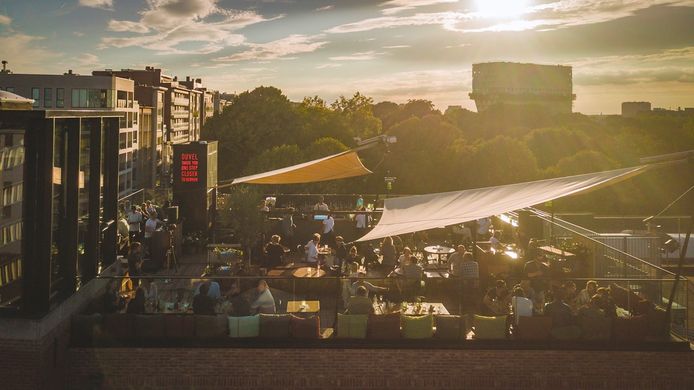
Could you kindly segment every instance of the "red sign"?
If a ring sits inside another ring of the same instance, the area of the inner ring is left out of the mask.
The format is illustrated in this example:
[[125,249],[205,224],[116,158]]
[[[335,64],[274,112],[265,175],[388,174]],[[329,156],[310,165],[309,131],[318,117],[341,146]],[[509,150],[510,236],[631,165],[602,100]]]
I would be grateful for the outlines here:
[[199,168],[198,153],[182,153],[180,157],[181,168],[180,171],[180,181],[186,183],[197,183],[199,180],[198,172],[199,174]]

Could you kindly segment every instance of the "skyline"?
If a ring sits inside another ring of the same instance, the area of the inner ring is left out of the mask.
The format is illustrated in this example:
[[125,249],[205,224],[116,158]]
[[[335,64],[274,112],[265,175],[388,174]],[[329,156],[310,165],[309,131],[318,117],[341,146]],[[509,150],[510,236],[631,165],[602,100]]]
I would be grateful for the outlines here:
[[466,96],[471,89],[472,63],[496,61],[573,65],[574,111],[590,114],[618,114],[622,101],[651,101],[656,108],[694,107],[694,1],[633,1],[607,2],[596,0],[488,0],[466,1],[447,0],[331,1],[305,0],[226,1],[220,0],[78,0],[65,2],[6,0],[0,4],[0,45],[11,70],[16,73],[62,73],[70,69],[83,75],[99,69],[143,68],[148,65],[161,67],[170,75],[201,77],[205,86],[236,94],[262,85],[279,87],[291,100],[317,95],[328,101],[358,91],[379,101],[388,100],[403,104],[408,99],[428,99],[443,111],[450,104],[475,110],[474,102]]

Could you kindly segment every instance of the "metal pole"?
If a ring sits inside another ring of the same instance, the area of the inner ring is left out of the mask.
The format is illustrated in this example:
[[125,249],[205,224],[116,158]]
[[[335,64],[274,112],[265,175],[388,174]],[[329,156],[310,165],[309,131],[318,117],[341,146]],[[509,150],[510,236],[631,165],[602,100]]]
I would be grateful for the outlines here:
[[682,273],[683,266],[684,260],[688,247],[688,245],[694,223],[694,219],[690,216],[689,226],[685,238],[684,243],[682,246],[678,262],[678,266],[677,268],[676,275],[670,295],[666,311],[667,319],[670,315],[672,306],[677,287]]

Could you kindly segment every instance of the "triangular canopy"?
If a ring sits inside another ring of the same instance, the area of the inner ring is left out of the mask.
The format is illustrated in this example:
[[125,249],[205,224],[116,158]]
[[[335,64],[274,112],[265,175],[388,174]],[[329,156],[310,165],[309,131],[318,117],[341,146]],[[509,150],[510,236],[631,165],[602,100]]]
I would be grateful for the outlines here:
[[383,214],[376,227],[357,241],[365,241],[457,224],[528,207],[562,197],[631,177],[642,172],[646,166],[641,166],[623,169],[544,180],[468,190],[385,199]]
[[293,184],[317,182],[353,177],[373,173],[363,165],[355,151],[350,150],[341,153],[299,164],[262,173],[234,179],[231,184],[247,183],[252,184]]

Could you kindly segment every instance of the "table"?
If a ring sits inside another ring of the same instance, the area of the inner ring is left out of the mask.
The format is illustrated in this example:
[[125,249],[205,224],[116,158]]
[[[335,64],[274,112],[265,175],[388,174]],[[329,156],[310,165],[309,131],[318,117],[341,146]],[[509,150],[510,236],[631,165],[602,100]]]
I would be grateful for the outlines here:
[[320,312],[320,301],[314,300],[307,301],[287,301],[287,313],[316,313]]
[[318,269],[315,267],[301,267],[292,272],[292,276],[299,278],[311,278],[322,277],[326,275],[326,271],[322,269]]
[[560,256],[565,258],[567,257],[574,256],[576,255],[572,253],[552,246],[544,246],[537,248],[540,250],[549,254]]
[[428,246],[424,248],[424,251],[431,254],[437,255],[438,261],[440,264],[441,260],[441,256],[444,255],[449,255],[455,252],[455,249],[443,246],[437,245],[433,245],[435,246]]
[[[373,306],[375,314],[387,314],[395,311],[399,311],[404,315],[414,315],[437,314],[441,314],[446,315],[450,314],[443,303],[431,302],[422,302],[418,311],[416,303],[403,303],[399,305],[385,302],[375,302]],[[431,307],[434,308],[433,312],[429,312]],[[403,305],[405,308],[403,311]]]

